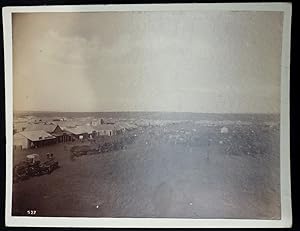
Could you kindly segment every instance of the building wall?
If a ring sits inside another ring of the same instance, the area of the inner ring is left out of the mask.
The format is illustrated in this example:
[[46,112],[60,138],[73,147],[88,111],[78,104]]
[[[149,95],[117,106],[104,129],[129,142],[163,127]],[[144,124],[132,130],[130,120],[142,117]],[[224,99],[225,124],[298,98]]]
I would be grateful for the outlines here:
[[97,135],[100,136],[111,136],[115,134],[113,130],[99,130],[98,132],[97,130]]
[[45,146],[57,143],[56,138],[54,139],[49,139],[45,140],[33,141],[31,143],[32,148],[36,148]]
[[55,133],[54,135],[56,138],[56,142],[59,143],[63,143],[68,142],[72,140],[72,135],[64,134],[63,134],[59,136],[58,137]]
[[28,149],[30,147],[30,143],[28,139],[21,135],[17,133],[18,134],[15,134],[13,138],[13,142],[14,148],[22,147],[20,148],[24,149]]

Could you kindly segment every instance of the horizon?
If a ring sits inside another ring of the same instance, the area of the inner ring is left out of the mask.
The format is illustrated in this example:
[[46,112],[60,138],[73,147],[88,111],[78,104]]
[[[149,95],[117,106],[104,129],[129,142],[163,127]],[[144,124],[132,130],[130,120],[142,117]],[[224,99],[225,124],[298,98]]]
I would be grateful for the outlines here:
[[20,110],[12,112],[15,114],[16,113],[177,113],[182,114],[186,113],[191,114],[227,114],[231,115],[238,114],[244,115],[243,114],[252,114],[271,115],[280,115],[280,112],[269,113],[256,113],[258,112],[250,113],[225,113],[205,112],[185,112],[167,111],[50,111],[32,110]]

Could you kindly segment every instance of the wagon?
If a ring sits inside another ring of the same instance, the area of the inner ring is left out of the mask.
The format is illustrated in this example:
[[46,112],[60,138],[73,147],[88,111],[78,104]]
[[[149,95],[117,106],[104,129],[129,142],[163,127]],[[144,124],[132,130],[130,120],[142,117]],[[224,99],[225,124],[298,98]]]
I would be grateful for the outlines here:
[[14,167],[14,181],[17,182],[26,179],[30,177],[43,175],[45,174],[49,174],[54,170],[60,167],[57,160],[55,160],[54,155],[51,153],[47,153],[47,159],[46,161],[42,163],[40,159],[40,155],[38,154],[33,154],[27,155],[25,160],[21,162]]

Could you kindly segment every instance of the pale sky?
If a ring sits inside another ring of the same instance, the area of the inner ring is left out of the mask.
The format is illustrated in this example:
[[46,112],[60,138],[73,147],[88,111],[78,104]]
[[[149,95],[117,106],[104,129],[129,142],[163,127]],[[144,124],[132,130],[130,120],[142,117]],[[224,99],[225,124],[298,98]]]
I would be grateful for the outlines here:
[[195,11],[191,12],[119,12],[85,13],[14,13],[13,18],[13,62],[14,110],[77,111],[157,111],[227,113],[278,113],[280,109],[280,73],[283,13],[279,12],[248,12]]

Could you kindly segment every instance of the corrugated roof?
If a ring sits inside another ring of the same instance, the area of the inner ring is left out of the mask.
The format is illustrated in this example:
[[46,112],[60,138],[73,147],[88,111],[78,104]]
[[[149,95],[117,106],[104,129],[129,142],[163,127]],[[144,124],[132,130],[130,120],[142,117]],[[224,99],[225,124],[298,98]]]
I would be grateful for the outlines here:
[[38,141],[42,140],[55,139],[55,137],[48,133],[42,130],[38,130],[36,131],[23,131],[18,134],[20,134],[27,138],[28,139],[32,141]]
[[31,124],[26,127],[25,131],[37,131],[42,130],[46,132],[52,133],[58,125],[52,124]]

